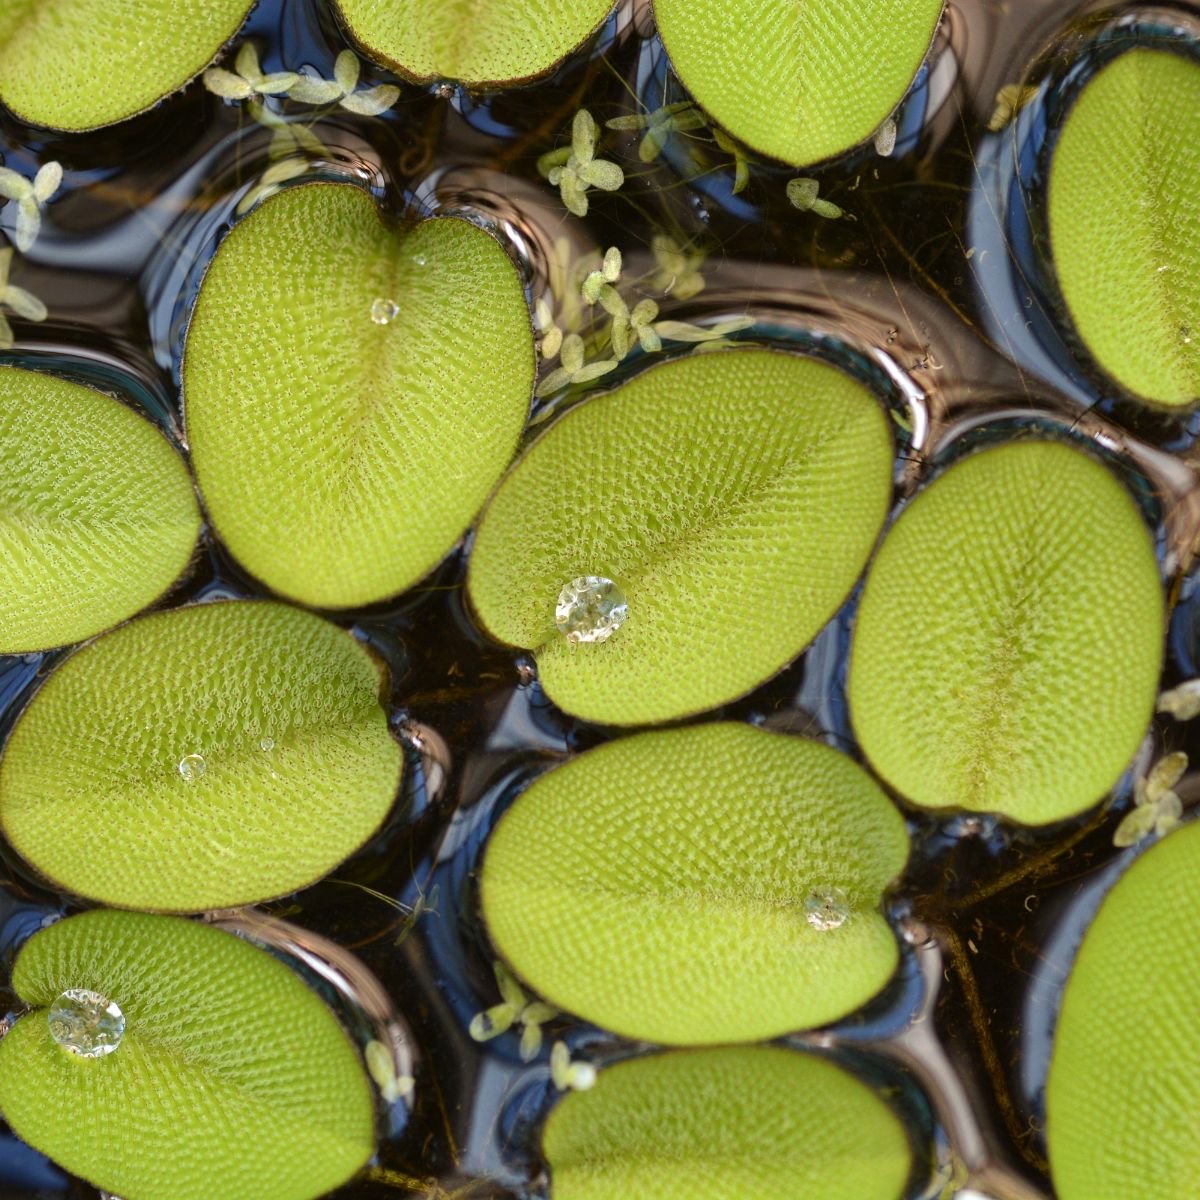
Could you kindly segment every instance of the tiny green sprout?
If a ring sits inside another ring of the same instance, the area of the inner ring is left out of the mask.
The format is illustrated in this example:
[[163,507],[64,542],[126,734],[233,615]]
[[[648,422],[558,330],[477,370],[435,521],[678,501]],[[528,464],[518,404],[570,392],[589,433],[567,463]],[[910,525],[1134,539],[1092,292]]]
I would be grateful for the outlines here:
[[557,356],[561,348],[565,332],[557,325],[551,306],[545,297],[539,297],[535,305],[535,314],[538,327],[542,334],[539,344],[539,351],[543,360],[548,361]]
[[42,164],[32,181],[11,168],[0,167],[0,197],[16,202],[18,206],[14,240],[17,249],[25,254],[33,245],[40,229],[42,210],[60,186],[63,176],[63,169],[57,161]]
[[597,1074],[594,1065],[586,1062],[572,1061],[568,1047],[563,1041],[556,1041],[553,1046],[551,1054],[551,1077],[555,1087],[560,1091],[587,1091],[595,1085]]
[[649,163],[658,158],[671,134],[688,132],[702,128],[706,125],[705,116],[689,101],[681,101],[660,108],[646,114],[631,115],[614,118],[606,122],[608,128],[617,131],[646,130],[639,144],[638,157],[644,163]]
[[636,339],[645,353],[654,353],[662,349],[662,340],[654,325],[659,312],[659,306],[652,299],[642,299],[627,317],[614,316],[610,336],[614,357],[621,361],[628,353]]
[[749,181],[749,161],[743,146],[718,127],[714,126],[711,131],[717,146],[726,153],[733,157],[735,168],[735,179],[732,193],[736,195],[743,191]]
[[[10,284],[8,278],[14,251],[10,246],[0,250],[0,309],[6,308],[18,317],[38,322],[43,321],[49,313],[45,304],[26,289]],[[10,349],[15,341],[11,326],[4,314],[0,311],[0,349]]]
[[385,1043],[373,1039],[367,1043],[364,1052],[364,1059],[368,1072],[386,1103],[391,1104],[408,1095],[412,1092],[415,1082],[411,1076],[401,1076],[397,1074],[395,1059],[393,1053]]
[[239,202],[236,208],[237,215],[243,215],[261,201],[276,193],[282,184],[304,174],[308,169],[308,159],[296,155],[276,160],[266,169],[256,185],[249,189]]
[[786,192],[789,202],[800,211],[811,211],[816,215],[826,219],[836,219],[844,216],[844,210],[834,203],[819,198],[819,180],[809,177],[799,177],[789,181],[786,186]]
[[585,364],[585,350],[583,338],[573,333],[566,336],[562,344],[560,353],[561,367],[553,371],[540,382],[535,393],[538,398],[545,398],[568,384],[584,383],[596,379],[614,369],[619,364],[616,359],[601,360]]
[[878,129],[874,137],[874,147],[878,155],[882,157],[889,157],[894,153],[898,131],[897,123],[894,117],[889,117]]
[[271,131],[271,140],[267,155],[273,160],[304,153],[312,157],[328,159],[332,157],[332,152],[308,127],[297,121],[290,121],[270,108],[260,99],[250,100],[247,108],[253,120]]
[[743,330],[754,324],[754,318],[747,316],[742,316],[713,324],[712,326],[704,327],[684,322],[672,320],[658,321],[654,327],[656,332],[663,338],[688,343],[698,343],[713,342],[724,338],[729,334]]
[[541,1049],[543,1038],[541,1026],[558,1015],[558,1010],[540,1001],[530,1001],[520,986],[501,961],[494,960],[493,970],[502,999],[501,1003],[475,1015],[469,1026],[469,1033],[474,1041],[485,1042],[505,1032],[516,1024],[522,1027],[519,1051],[522,1061],[530,1062]]
[[288,92],[300,77],[294,72],[280,72],[266,75],[262,72],[258,53],[252,42],[245,42],[237,54],[233,71],[215,67],[208,68],[202,76],[205,89],[226,100],[239,101],[262,95],[276,95]]
[[437,904],[439,897],[439,886],[435,885],[427,895],[424,891],[419,892],[417,900],[408,910],[400,926],[400,930],[394,944],[398,946],[404,942],[422,916],[428,914],[438,916]]
[[691,298],[703,291],[706,285],[699,268],[706,257],[704,253],[683,248],[670,235],[658,234],[653,237],[651,247],[658,269],[650,282],[665,295],[673,295],[676,299],[685,300]]
[[361,70],[361,63],[353,51],[347,49],[338,54],[334,67],[334,79],[330,80],[303,74],[297,75],[293,83],[287,90],[289,98],[302,103],[315,105],[336,104],[351,112],[362,115],[378,115],[391,108],[400,97],[400,88],[394,85],[381,85],[357,91]]
[[1123,848],[1137,844],[1153,833],[1160,837],[1179,826],[1182,814],[1182,802],[1173,789],[1188,768],[1188,756],[1182,752],[1174,752],[1161,758],[1143,779],[1138,780],[1135,790],[1135,806],[1122,820],[1113,836],[1113,846]]
[[1178,721],[1190,721],[1200,714],[1200,679],[1192,679],[1178,685],[1160,694],[1157,703],[1157,712],[1168,714]]
[[996,96],[995,107],[986,127],[992,132],[999,132],[1006,128],[1015,118],[1019,111],[1029,103],[1038,92],[1037,86],[1022,86],[1015,84],[1006,84],[1000,88]]
[[624,182],[624,175],[619,165],[607,160],[594,158],[599,135],[594,120],[588,110],[582,109],[575,114],[572,126],[572,141],[570,147],[561,147],[542,155],[537,162],[538,170],[554,186],[558,186],[563,203],[570,212],[577,216],[586,216],[588,209],[587,190],[593,186],[608,191],[618,190]]

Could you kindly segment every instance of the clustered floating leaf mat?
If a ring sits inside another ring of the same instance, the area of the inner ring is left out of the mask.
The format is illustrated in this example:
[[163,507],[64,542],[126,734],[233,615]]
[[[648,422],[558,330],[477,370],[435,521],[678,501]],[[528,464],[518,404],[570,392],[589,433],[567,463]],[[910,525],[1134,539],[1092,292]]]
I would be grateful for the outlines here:
[[244,0],[50,0],[0,0],[0,101],[26,123],[73,132],[113,124],[144,111],[197,75],[235,34],[254,5]]
[[1057,1197],[1069,1200],[1192,1200],[1200,1170],[1200,1146],[1194,1116],[1200,1108],[1200,1051],[1192,1018],[1200,976],[1200,913],[1195,900],[1200,868],[1200,825],[1193,823],[1153,846],[1118,880],[1086,933],[1064,993],[1046,1090],[1048,1150]]
[[367,193],[351,184],[315,184],[289,188],[257,208],[226,237],[205,276],[188,331],[183,376],[185,418],[199,487],[215,530],[241,564],[279,594],[317,607],[359,607],[400,594],[437,565],[464,532],[512,456],[528,412],[536,369],[531,322],[517,270],[496,239],[467,221],[443,217],[404,227],[389,227]]
[[400,6],[392,0],[333,0],[349,33],[368,55],[413,81],[449,80],[475,86],[522,82],[546,75],[593,34],[615,6],[613,0],[408,0]]
[[200,531],[201,516],[184,462],[160,431],[126,405],[95,390],[38,372],[0,365],[0,655],[28,652],[64,645],[92,636],[135,614],[165,593],[187,567]]
[[693,1045],[757,1040],[834,1021],[869,1000],[889,979],[899,959],[895,939],[879,910],[882,892],[906,864],[908,844],[903,819],[878,786],[854,761],[820,743],[725,723],[635,735],[592,750],[538,778],[501,819],[485,851],[481,885],[483,914],[497,951],[548,1002],[629,1038]]
[[[31,1008],[0,1042],[0,1112],[18,1136],[75,1174],[128,1200],[211,1200],[215,1197],[268,1197],[272,1200],[310,1200],[343,1183],[363,1165],[374,1148],[374,1100],[357,1052],[329,1009],[293,971],[265,952],[224,931],[183,919],[110,911],[93,911],[63,920],[35,934],[18,954],[12,988]],[[115,1049],[99,1058],[84,1058],[63,1048],[51,1035],[47,1012],[64,990],[84,988],[115,1002],[125,1019],[125,1032]]]
[[19,718],[0,759],[0,827],[16,850],[55,885],[91,899],[123,907],[187,912],[259,902],[311,884],[360,847],[380,825],[399,791],[402,751],[390,735],[380,699],[380,671],[366,649],[345,631],[311,614],[270,602],[238,601],[186,607],[141,618],[84,647],[52,673]]
[[835,156],[870,138],[901,101],[927,54],[942,11],[941,0],[653,0],[658,29],[676,74],[698,104],[726,129],[752,149],[795,166],[804,166]]
[[[592,720],[625,725],[663,721],[712,708],[752,690],[800,653],[842,604],[863,569],[886,516],[891,496],[892,440],[886,415],[870,391],[847,375],[817,360],[774,351],[742,349],[676,360],[650,368],[613,392],[584,402],[556,421],[529,449],[497,490],[481,520],[468,571],[469,597],[486,629],[501,641],[535,650],[541,682],[550,698],[567,712]],[[614,580],[627,598],[629,618],[605,641],[574,646],[556,628],[556,602],[565,583],[590,575]]]
[[1154,709],[1164,638],[1164,598],[1150,532],[1131,495],[1107,469],[1083,451],[1059,443],[1030,440],[979,451],[953,466],[915,498],[885,537],[867,577],[853,637],[848,685],[852,721],[862,748],[878,772],[909,800],[928,808],[953,807],[998,813],[1025,824],[1043,824],[1073,816],[1098,801],[1116,782],[1137,749]]
[[601,1071],[594,1089],[567,1095],[550,1114],[543,1135],[543,1153],[550,1167],[552,1200],[613,1200],[618,1197],[681,1200],[901,1200],[911,1168],[911,1150],[903,1127],[892,1110],[861,1082],[827,1060],[776,1046],[679,1051],[623,1061]]
[[[1051,159],[1048,212],[1051,247],[1059,286],[1079,336],[1099,365],[1124,388],[1145,400],[1172,406],[1200,403],[1200,152],[1194,140],[1179,134],[1200,121],[1200,66],[1194,58],[1164,50],[1136,49],[1116,57],[1087,84],[1069,112]],[[1118,220],[1104,197],[1127,196]]]

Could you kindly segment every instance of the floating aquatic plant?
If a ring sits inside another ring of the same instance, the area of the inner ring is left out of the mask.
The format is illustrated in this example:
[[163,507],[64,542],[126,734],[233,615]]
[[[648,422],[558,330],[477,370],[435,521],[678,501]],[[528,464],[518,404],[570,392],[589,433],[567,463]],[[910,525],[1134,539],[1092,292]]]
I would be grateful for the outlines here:
[[[329,1009],[293,971],[266,952],[224,931],[179,918],[95,910],[63,920],[33,935],[17,957],[11,986],[29,1009],[0,1042],[0,1113],[20,1137],[78,1176],[127,1200],[212,1200],[213,1196],[311,1200],[351,1178],[374,1150],[374,1116],[370,1088],[358,1054]],[[76,1004],[63,1017],[63,995],[72,991],[89,993],[120,1016],[118,1043],[99,1059],[71,1051],[94,1042],[96,1014]]]
[[627,1037],[677,1045],[751,1041],[828,1023],[864,1004],[888,981],[899,959],[895,939],[879,910],[882,892],[903,869],[909,845],[903,819],[878,786],[851,759],[819,743],[732,724],[639,734],[595,749],[539,777],[501,819],[487,846],[481,878],[482,908],[493,943],[516,973],[550,1003]]
[[63,174],[62,165],[52,160],[40,166],[32,180],[7,167],[0,167],[0,196],[17,204],[17,213],[14,234],[14,244],[23,254],[31,250],[40,230],[42,210],[61,185]]
[[[915,499],[884,538],[867,579],[854,631],[848,685],[852,721],[862,747],[879,774],[917,805],[997,812],[1022,823],[1045,824],[1083,812],[1113,786],[1135,753],[1153,712],[1164,637],[1164,598],[1149,529],[1130,494],[1111,472],[1085,452],[1061,443],[1028,440],[983,450],[954,465]],[[1063,713],[1070,714],[1070,735],[1064,734]]]
[[203,83],[207,90],[223,98],[237,101],[264,96],[286,94],[301,78],[296,72],[279,72],[266,74],[262,71],[257,50],[252,42],[246,42],[241,46],[236,57],[233,71],[213,66],[203,73]]
[[398,228],[387,225],[368,194],[353,185],[316,183],[290,187],[260,204],[223,242],[205,276],[187,334],[182,379],[185,417],[197,479],[214,527],[235,558],[276,592],[306,604],[335,608],[365,605],[397,595],[435,567],[465,531],[513,453],[531,401],[535,363],[532,329],[519,275],[498,241],[468,221],[444,217]]
[[812,211],[815,215],[828,219],[838,219],[844,215],[844,210],[832,202],[819,197],[820,181],[810,177],[799,177],[789,181],[786,186],[786,195],[792,206],[801,211]]
[[733,136],[757,152],[799,167],[835,156],[871,138],[900,102],[925,58],[941,14],[943,0],[807,0],[802,4],[782,4],[772,0],[725,0],[720,5],[692,0],[656,0],[654,9],[659,31],[677,76],[697,103]]
[[538,161],[538,169],[552,185],[558,187],[565,207],[576,216],[586,216],[589,208],[588,191],[593,188],[609,191],[619,190],[624,181],[623,171],[617,163],[595,157],[599,134],[593,118],[585,108],[575,114],[572,125],[572,140],[570,145],[557,148],[542,155]]
[[[365,648],[346,632],[314,615],[271,602],[234,601],[176,609],[143,617],[86,646],[55,669],[21,714],[0,757],[0,827],[15,849],[56,886],[94,900],[123,907],[188,912],[247,904],[277,896],[311,884],[360,847],[379,826],[398,793],[403,752],[390,735],[380,699],[380,671]],[[84,829],[87,836],[64,836],[62,831]]]
[[[0,310],[7,309],[13,315],[26,320],[40,322],[46,319],[48,311],[44,303],[25,288],[9,283],[9,279],[14,251],[12,247],[4,247],[0,252]],[[0,349],[9,349],[16,343],[9,319],[0,311]]]
[[[184,462],[160,431],[131,408],[96,390],[46,374],[0,365],[0,655],[41,650],[85,639],[126,619],[162,596],[186,569],[200,532],[200,514]],[[8,285],[0,298],[33,316],[33,298]],[[0,272],[6,273],[11,251],[0,253]]]
[[74,132],[93,129],[119,122],[146,110],[199,74],[241,26],[252,6],[249,0],[206,0],[202,3],[180,3],[176,0],[140,0],[135,6],[124,0],[56,0],[52,7],[9,0],[0,5],[0,101],[22,120],[33,125]]
[[335,60],[334,79],[328,80],[307,75],[300,75],[289,89],[289,98],[311,104],[336,104],[351,112],[362,115],[377,115],[392,107],[400,97],[400,87],[386,84],[362,89],[358,88],[362,65],[352,50],[341,51]]
[[904,1128],[894,1112],[868,1087],[828,1060],[776,1046],[678,1051],[625,1060],[602,1070],[592,1090],[564,1098],[551,1113],[541,1138],[554,1200],[611,1200],[615,1197],[652,1197],[656,1200],[831,1200],[901,1200],[911,1168],[911,1153]]
[[466,10],[442,0],[409,0],[402,8],[375,0],[332,0],[348,32],[367,55],[414,82],[453,81],[472,87],[499,86],[528,81],[548,74],[597,30],[613,8],[614,0],[573,0],[569,3],[544,3],[539,0],[482,0]]
[[[1180,129],[1200,118],[1200,66],[1192,57],[1164,50],[1134,49],[1115,58],[1086,85],[1064,122],[1053,154],[1049,182],[1048,221],[1054,268],[1070,317],[1084,345],[1104,371],[1135,396],[1165,406],[1191,405],[1200,402],[1200,157],[1190,139],[1180,137]],[[1118,216],[1097,197],[1126,196]]]
[[[758,349],[741,349],[658,365],[608,394],[590,399],[559,418],[530,448],[497,490],[480,523],[468,573],[468,594],[484,626],[499,640],[535,651],[541,682],[557,705],[588,719],[626,725],[666,720],[725,704],[765,680],[802,651],[844,600],[867,561],[890,501],[892,448],[888,422],[877,400],[850,376],[814,359]],[[574,647],[555,625],[555,606],[564,583],[589,575],[615,580],[628,599],[629,618],[616,634],[601,644]],[[664,338],[680,332],[662,321],[654,326]]]
[[1166,838],[1137,859],[1109,893],[1085,935],[1064,992],[1046,1088],[1046,1135],[1056,1195],[1062,1200],[1189,1200],[1194,1194],[1198,1158],[1194,1114],[1200,1106],[1200,1049],[1190,1017],[1200,979],[1200,910],[1195,903],[1196,878],[1200,877],[1200,825],[1192,824]]
[[685,100],[667,105],[643,114],[626,115],[609,119],[606,123],[607,128],[622,132],[637,131],[642,133],[638,148],[638,158],[645,163],[653,162],[660,156],[667,141],[674,134],[686,133],[707,127],[707,121],[702,112],[690,101]]
[[1114,834],[1113,844],[1118,847],[1126,847],[1136,844],[1153,834],[1160,837],[1178,827],[1182,813],[1182,801],[1173,789],[1188,768],[1188,756],[1182,752],[1174,752],[1161,758],[1144,778],[1138,780],[1135,790],[1135,806],[1126,814]]

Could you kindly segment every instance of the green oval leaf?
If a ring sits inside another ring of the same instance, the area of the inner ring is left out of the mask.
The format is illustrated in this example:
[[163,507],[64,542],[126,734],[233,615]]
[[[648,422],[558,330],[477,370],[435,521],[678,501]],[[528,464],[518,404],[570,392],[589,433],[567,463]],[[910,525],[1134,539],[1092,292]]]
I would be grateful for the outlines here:
[[332,608],[363,606],[394,596],[415,583],[446,555],[470,523],[512,455],[528,412],[535,371],[532,328],[519,274],[497,240],[465,220],[442,218],[400,228],[386,225],[368,194],[351,184],[310,184],[287,189],[255,209],[223,242],[203,282],[187,335],[183,380],[185,415],[196,474],[213,526],[239,562],[276,592],[306,604]]
[[724,0],[720,4],[681,0],[653,0],[658,29],[677,75],[696,101],[729,132],[756,151],[798,167],[833,157],[869,139],[900,103],[927,54],[941,14],[944,0],[806,0],[802,3],[780,3],[776,0]]
[[[0,1112],[21,1138],[78,1176],[127,1200],[210,1200],[214,1197],[268,1197],[272,1200],[310,1200],[343,1183],[363,1165],[375,1147],[371,1089],[355,1048],[326,1005],[290,969],[267,953],[222,930],[181,919],[96,910],[61,921],[34,935],[18,955],[12,986],[33,1011],[20,1018],[0,1043]],[[47,1011],[62,992],[83,987],[116,1003],[127,1021],[119,1046],[101,1058],[88,1058],[66,1052],[51,1036]]]
[[465,7],[441,0],[409,0],[402,6],[371,0],[333,0],[350,35],[369,56],[412,81],[452,80],[472,86],[497,86],[528,81],[548,74],[595,32],[613,8],[614,0],[582,0],[548,4],[535,0],[475,0]]
[[894,1112],[865,1085],[826,1059],[777,1047],[680,1051],[622,1061],[601,1071],[593,1090],[568,1094],[551,1113],[543,1133],[543,1152],[550,1166],[553,1200],[612,1200],[617,1197],[651,1197],[660,1200],[901,1200],[912,1165],[912,1154],[904,1128]]
[[752,1041],[831,1022],[862,1005],[888,981],[898,960],[895,938],[879,910],[882,891],[902,871],[908,853],[904,821],[880,789],[851,759],[818,743],[732,723],[639,734],[592,750],[538,778],[503,817],[489,840],[482,871],[482,905],[488,928],[499,953],[546,1001],[627,1037],[676,1044]]
[[[801,652],[842,604],[864,566],[887,513],[891,492],[892,442],[886,415],[871,394],[852,378],[817,360],[772,351],[745,349],[680,359],[650,368],[612,393],[589,400],[561,417],[536,441],[500,486],[482,517],[467,576],[470,598],[485,627],[500,640],[534,650],[546,692],[563,710],[593,720],[625,725],[667,720],[714,707],[754,689]],[[574,645],[556,628],[556,607],[564,584],[587,575],[616,581],[628,604],[628,619],[604,641]]]
[[1190,405],[1200,402],[1200,150],[1179,132],[1200,118],[1200,65],[1191,57],[1162,50],[1139,49],[1124,53],[1107,65],[1087,84],[1068,114],[1053,154],[1049,183],[1048,218],[1054,266],[1063,297],[1081,340],[1103,370],[1136,397],[1164,405]]
[[853,637],[848,686],[852,721],[863,750],[879,773],[912,802],[930,808],[953,807],[997,813],[1026,824],[1047,824],[1082,812],[1111,789],[1132,757],[1153,713],[1165,633],[1164,599],[1150,533],[1132,497],[1111,473],[1087,454],[1059,443],[1026,441],[980,451],[957,463],[917,497],[885,537],[868,576]]
[[403,760],[379,701],[380,673],[368,651],[343,630],[313,615],[271,602],[238,601],[187,607],[141,618],[84,647],[53,672],[19,718],[0,759],[0,826],[16,850],[52,882],[81,896],[123,907],[185,912],[254,903],[311,884],[364,844],[389,811],[398,790]]
[[200,530],[200,513],[184,462],[160,431],[127,406],[95,390],[38,372],[0,365],[0,654],[30,652],[68,644],[94,635],[135,614],[165,593],[187,567]]
[[120,122],[147,109],[188,82],[210,63],[239,29],[253,5],[247,0],[206,0],[182,5],[175,0],[140,0],[135,6],[124,0],[5,0],[0,5],[0,100],[26,123],[74,133]]
[[1194,823],[1156,844],[1130,867],[1107,896],[1085,936],[1064,992],[1046,1090],[1048,1148],[1057,1196],[1065,1200],[1189,1200],[1194,1196],[1200,1158],[1194,1118],[1200,1107],[1200,1053],[1191,1016],[1200,979],[1200,912],[1194,900],[1200,872],[1200,826]]

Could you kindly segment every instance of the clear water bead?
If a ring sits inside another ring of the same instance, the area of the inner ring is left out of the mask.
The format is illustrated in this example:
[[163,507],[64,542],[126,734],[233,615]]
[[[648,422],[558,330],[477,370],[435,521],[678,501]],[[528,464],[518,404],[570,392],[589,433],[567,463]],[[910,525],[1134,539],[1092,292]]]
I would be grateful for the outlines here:
[[274,739],[268,736],[264,736],[260,740],[259,744],[262,751],[269,752],[274,749],[275,745]]
[[373,301],[370,308],[371,321],[379,325],[387,325],[397,316],[400,310],[398,305],[391,299],[380,297]]
[[200,778],[206,771],[206,761],[202,755],[193,753],[183,757],[178,764],[178,769],[180,774],[186,782],[191,783]]
[[613,580],[602,576],[587,575],[573,579],[561,588],[555,612],[555,620],[558,628],[571,644],[603,642],[608,639],[628,618],[628,606],[624,593]]
[[82,1057],[95,1058],[109,1054],[119,1046],[125,1030],[125,1018],[119,1006],[102,995],[88,989],[72,988],[63,992],[50,1009],[48,1015],[49,1030],[53,1040],[69,1052]]
[[820,931],[829,931],[841,927],[848,918],[850,910],[848,899],[844,891],[835,887],[825,889],[815,890],[806,897],[804,904],[807,922],[814,928]]

